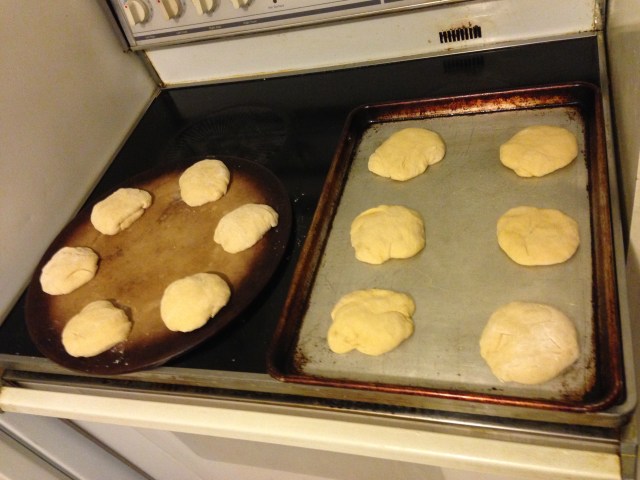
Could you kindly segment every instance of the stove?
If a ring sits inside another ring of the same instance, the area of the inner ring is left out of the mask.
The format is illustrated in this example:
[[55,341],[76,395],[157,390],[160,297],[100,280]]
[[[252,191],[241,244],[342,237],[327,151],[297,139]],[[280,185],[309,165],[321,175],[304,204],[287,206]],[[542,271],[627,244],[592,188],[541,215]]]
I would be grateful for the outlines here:
[[[313,415],[355,415],[378,423],[407,421],[421,428],[460,432],[496,439],[523,439],[558,446],[578,446],[605,452],[618,451],[635,403],[635,391],[629,391],[607,410],[588,414],[557,415],[525,409],[494,409],[473,403],[430,400],[408,395],[381,394],[291,384],[273,379],[267,373],[267,353],[289,291],[296,263],[308,233],[331,162],[350,112],[362,105],[489,92],[516,88],[582,82],[600,86],[606,94],[608,87],[602,61],[602,43],[598,35],[582,35],[468,51],[462,50],[418,58],[409,58],[273,75],[194,84],[189,80],[160,89],[86,202],[89,206],[126,180],[142,172],[196,156],[233,155],[251,159],[274,172],[288,192],[293,211],[292,236],[284,259],[269,284],[234,323],[202,344],[159,367],[117,376],[96,376],[67,370],[46,359],[31,342],[25,324],[25,295],[21,297],[0,327],[0,363],[5,385],[133,398],[157,395],[199,405],[219,401],[275,408],[303,409]],[[184,24],[164,29],[159,16],[141,23],[140,16],[150,15],[145,1],[123,1],[125,12],[113,6],[118,18],[134,25],[124,36],[135,51],[156,46],[147,59],[154,63],[174,34],[187,33],[177,41],[193,45],[204,30],[214,31],[218,37],[234,37],[237,22],[209,19],[207,24],[183,16]],[[336,9],[321,9],[309,0],[296,15],[288,16],[273,9],[260,13],[252,24],[260,33],[275,28],[308,25],[321,14],[321,21],[376,15],[374,2],[335,2]],[[441,44],[482,34],[472,26],[458,31],[444,28]],[[415,8],[419,2],[387,2],[384,8]],[[225,3],[223,13],[229,17],[239,14]],[[171,14],[174,3],[184,9],[182,2],[162,2]],[[239,13],[247,14],[246,5],[238,0]]]

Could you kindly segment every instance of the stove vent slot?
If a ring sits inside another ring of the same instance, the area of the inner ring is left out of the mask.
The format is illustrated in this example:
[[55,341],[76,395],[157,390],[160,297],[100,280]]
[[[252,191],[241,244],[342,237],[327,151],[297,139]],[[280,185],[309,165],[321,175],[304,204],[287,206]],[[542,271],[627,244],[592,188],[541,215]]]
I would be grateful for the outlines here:
[[446,43],[450,43],[474,39],[482,37],[482,31],[480,25],[473,25],[469,24],[468,26],[465,26],[442,31],[439,32],[439,38],[441,44]]
[[484,66],[484,56],[480,55],[473,55],[475,56],[459,57],[454,56],[450,58],[445,58],[443,61],[443,71],[447,74],[471,74],[473,75],[482,73]]

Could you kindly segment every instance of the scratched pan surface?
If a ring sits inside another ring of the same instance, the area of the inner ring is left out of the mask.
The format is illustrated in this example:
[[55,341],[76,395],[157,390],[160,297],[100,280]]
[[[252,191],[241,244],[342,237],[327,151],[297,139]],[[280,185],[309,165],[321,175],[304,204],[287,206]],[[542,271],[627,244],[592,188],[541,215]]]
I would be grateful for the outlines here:
[[[218,156],[230,169],[231,179],[227,194],[217,201],[197,207],[189,207],[180,198],[178,179],[189,163],[184,162],[155,169],[131,180],[124,186],[145,189],[153,195],[153,204],[131,227],[113,236],[101,235],[90,223],[91,205],[81,211],[54,241],[42,258],[29,287],[26,306],[26,319],[28,330],[37,348],[50,359],[67,368],[95,374],[115,374],[129,372],[159,365],[207,340],[235,320],[257,295],[272,276],[284,253],[291,229],[291,210],[287,192],[274,174],[257,163],[239,158]],[[200,272],[218,273],[229,283],[232,293],[229,303],[203,327],[189,333],[170,332],[160,318],[159,307],[164,289],[174,280]],[[103,299],[110,300],[127,311],[134,326],[128,340],[99,355],[88,358],[76,358],[67,354],[61,342],[61,332],[68,320],[90,302]],[[229,254],[213,241],[213,232],[222,215],[246,203],[267,203],[279,213],[279,225],[270,231],[253,247],[237,254]],[[93,280],[68,295],[51,296],[42,291],[39,281],[41,268],[59,248],[64,246],[84,246],[92,248],[100,257],[98,272]]]
[[[281,380],[545,408],[596,410],[613,403],[622,391],[621,356],[610,236],[606,168],[596,91],[592,86],[574,85],[364,107],[352,112],[307,243],[323,247],[305,250],[270,354],[270,373]],[[511,301],[545,302],[562,310],[574,321],[582,350],[578,361],[560,376],[544,384],[533,386],[499,382],[480,356],[478,341],[491,312]],[[331,322],[330,311],[341,296],[353,290],[376,287],[406,292],[416,301],[415,334],[396,349],[376,358],[354,351],[339,356],[327,348],[326,334]],[[513,262],[498,248],[495,223],[506,210],[522,205],[560,209],[578,221],[581,244],[575,255],[563,264],[540,267],[523,267]],[[348,233],[353,219],[362,211],[381,204],[401,204],[421,212],[425,223],[426,247],[416,257],[373,266],[356,261]],[[498,147],[522,128],[539,123],[567,127],[579,140],[579,156],[572,164],[543,178],[521,178],[499,162]],[[407,127],[423,127],[440,133],[447,147],[446,157],[422,175],[406,182],[396,182],[373,175],[367,168],[368,156],[392,133]]]

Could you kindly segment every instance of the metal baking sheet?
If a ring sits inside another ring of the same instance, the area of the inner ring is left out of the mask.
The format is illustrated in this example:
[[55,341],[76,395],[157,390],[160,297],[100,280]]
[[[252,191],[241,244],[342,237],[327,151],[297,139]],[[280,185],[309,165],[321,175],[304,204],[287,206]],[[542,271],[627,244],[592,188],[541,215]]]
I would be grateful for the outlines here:
[[[578,84],[364,107],[353,112],[344,131],[344,140],[336,156],[270,355],[270,373],[281,380],[472,400],[485,402],[561,409],[598,410],[614,402],[623,390],[612,252],[606,171],[597,89],[589,85]],[[511,301],[526,301],[550,304],[566,313],[576,324],[582,353],[576,363],[552,381],[533,386],[499,382],[481,357],[478,341],[491,312]],[[330,311],[342,295],[363,288],[384,288],[410,293],[416,304],[414,335],[390,353],[374,358],[355,351],[339,356],[328,349],[325,337],[331,322]],[[575,255],[564,264],[527,268],[511,261],[499,248],[496,237],[497,219],[509,209],[520,205],[559,209],[578,221],[581,244]],[[350,223],[362,211],[382,204],[403,205],[421,212],[425,223],[426,247],[418,256],[374,266],[357,261],[349,240]],[[521,178],[499,162],[499,146],[524,127],[541,124],[563,126],[575,134],[579,143],[579,156],[568,166],[542,178]],[[423,127],[440,133],[447,147],[445,158],[414,179],[401,183],[373,175],[367,168],[368,156],[391,134],[406,127]]]
[[[144,189],[153,195],[154,202],[141,217],[127,229],[113,236],[101,235],[90,223],[92,205],[88,205],[64,228],[44,254],[33,276],[26,299],[26,321],[29,333],[39,351],[53,361],[67,368],[93,374],[120,374],[158,366],[216,335],[237,318],[262,290],[278,266],[287,246],[292,222],[291,207],[287,191],[276,176],[260,164],[241,158],[217,155],[230,170],[231,179],[228,191],[221,199],[198,207],[190,207],[181,200],[178,181],[184,170],[201,157],[157,167],[129,180],[124,186]],[[210,272],[220,274],[230,286],[232,293],[229,303],[202,327],[190,332],[174,332],[167,329],[160,318],[160,303],[164,290],[171,281],[200,272]],[[90,302],[107,299],[126,309],[133,324],[132,330],[127,340],[96,356],[84,358],[69,355],[62,344],[61,333],[68,320]],[[225,214],[246,203],[267,203],[279,213],[278,226],[272,229],[253,247],[237,254],[229,254],[213,241],[213,232],[218,222]],[[100,257],[98,272],[92,280],[69,294],[52,296],[43,292],[39,280],[41,269],[54,253],[63,246],[83,246],[92,248]]]

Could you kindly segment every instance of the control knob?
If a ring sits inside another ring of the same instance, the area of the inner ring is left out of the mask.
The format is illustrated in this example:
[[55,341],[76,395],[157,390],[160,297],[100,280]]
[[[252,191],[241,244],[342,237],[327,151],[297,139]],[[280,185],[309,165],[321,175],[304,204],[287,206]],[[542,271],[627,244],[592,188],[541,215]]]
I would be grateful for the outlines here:
[[142,24],[146,22],[149,18],[150,11],[148,6],[144,0],[126,0],[123,6],[126,17],[129,23],[132,27],[138,24]]
[[248,6],[251,2],[251,0],[231,0],[232,3],[235,9],[243,8]]
[[198,14],[199,15],[203,15],[203,14],[212,12],[215,8],[216,4],[216,0],[192,0]]
[[165,19],[168,20],[179,17],[182,12],[182,5],[180,0],[157,0],[157,2],[164,15]]

